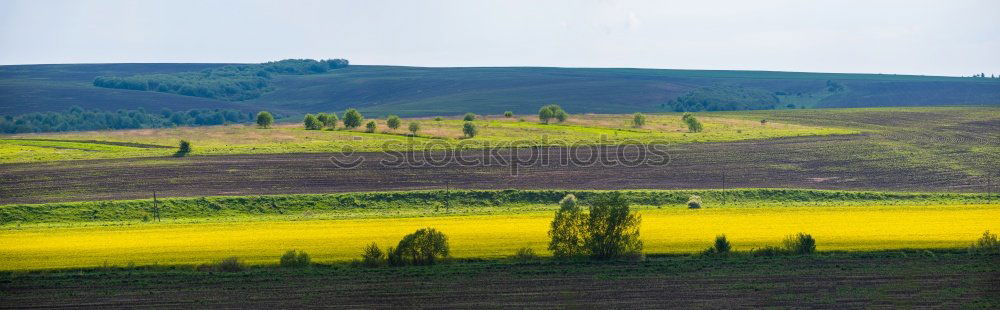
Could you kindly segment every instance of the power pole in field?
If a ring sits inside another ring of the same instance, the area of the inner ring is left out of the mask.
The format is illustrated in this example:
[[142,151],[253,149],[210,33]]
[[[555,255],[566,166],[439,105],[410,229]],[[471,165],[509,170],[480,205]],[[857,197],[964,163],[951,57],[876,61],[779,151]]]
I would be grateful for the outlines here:
[[158,222],[162,221],[161,220],[160,214],[160,210],[158,206],[158,202],[156,192],[154,189],[153,194],[153,211],[154,219]]

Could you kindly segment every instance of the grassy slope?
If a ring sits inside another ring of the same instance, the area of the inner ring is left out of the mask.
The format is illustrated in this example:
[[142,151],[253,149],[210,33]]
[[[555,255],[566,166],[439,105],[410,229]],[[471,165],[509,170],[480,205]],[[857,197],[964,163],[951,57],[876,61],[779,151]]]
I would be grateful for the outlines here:
[[[158,93],[105,89],[89,86],[94,77],[100,75],[123,75],[158,72],[194,71],[221,64],[107,64],[89,65],[0,66],[0,114],[17,114],[38,111],[64,110],[73,105],[111,110],[142,107],[152,111],[167,107],[177,110],[196,108],[242,108],[250,111],[265,109],[293,114],[323,111],[340,111],[352,105],[372,114],[429,115],[456,115],[467,111],[496,114],[510,109],[518,113],[534,113],[541,104],[556,102],[572,113],[592,112],[609,113],[659,110],[659,105],[693,88],[718,84],[733,84],[798,94],[784,98],[797,105],[831,107],[995,104],[1000,101],[1000,80],[923,76],[742,71],[556,68],[515,67],[503,68],[437,68],[370,66],[355,66],[321,75],[279,77],[274,84],[276,91],[254,100],[235,103]],[[846,91],[830,95],[823,90],[827,80],[836,80],[845,85]]]
[[[0,139],[0,163],[39,162],[46,161],[170,156],[179,140],[189,140],[194,147],[193,155],[253,154],[336,152],[348,149],[359,151],[401,150],[413,143],[416,150],[458,147],[467,148],[495,147],[518,142],[527,145],[558,146],[656,142],[671,143],[716,142],[796,136],[855,134],[858,130],[773,123],[769,126],[761,126],[757,121],[728,118],[704,117],[705,131],[697,134],[687,133],[677,115],[650,116],[644,129],[631,128],[629,115],[577,115],[565,124],[540,124],[532,117],[522,123],[515,118],[490,117],[489,121],[476,121],[480,134],[472,139],[462,139],[462,120],[457,120],[405,119],[402,128],[390,131],[383,120],[377,120],[380,133],[366,133],[360,128],[351,131],[341,130],[307,131],[299,125],[284,125],[265,130],[243,125],[225,126],[38,134],[7,135],[5,139]],[[420,137],[412,139],[405,137],[406,128],[411,120],[421,123]]]

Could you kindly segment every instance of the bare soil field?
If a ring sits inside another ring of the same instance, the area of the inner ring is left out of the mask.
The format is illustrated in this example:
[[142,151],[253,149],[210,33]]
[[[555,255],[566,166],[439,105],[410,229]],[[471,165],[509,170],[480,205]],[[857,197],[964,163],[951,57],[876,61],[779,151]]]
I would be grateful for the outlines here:
[[259,308],[328,305],[349,308],[437,308],[504,307],[530,308],[551,307],[636,308],[829,307],[844,308],[877,307],[988,308],[996,306],[1000,295],[1000,257],[951,254],[887,253],[837,254],[814,257],[741,257],[731,258],[655,257],[640,263],[616,262],[560,262],[548,261],[506,262],[502,261],[458,262],[428,267],[364,268],[343,265],[317,266],[306,269],[283,269],[263,267],[232,273],[200,272],[189,269],[145,268],[0,274],[0,308],[43,308],[77,306],[104,308],[162,307],[237,308]]
[[[965,165],[973,171],[917,160],[888,146],[877,143],[881,138],[870,135],[820,136],[722,143],[683,144],[665,147],[669,162],[651,160],[640,165],[560,163],[557,155],[575,153],[578,159],[588,159],[598,149],[548,149],[551,159],[547,165],[538,159],[540,149],[467,150],[460,154],[469,166],[453,159],[442,165],[404,166],[396,167],[385,165],[379,161],[397,159],[408,154],[358,153],[349,158],[337,154],[341,161],[363,158],[364,162],[356,168],[340,168],[329,159],[335,154],[279,154],[73,161],[32,164],[10,164],[0,166],[0,204],[150,198],[155,190],[159,196],[255,195],[270,194],[349,192],[453,188],[472,189],[684,189],[707,188],[798,188],[909,191],[991,192],[997,189],[996,176],[977,172],[991,169],[988,161],[970,161]],[[631,147],[622,149],[625,158],[635,158],[643,151]],[[432,152],[429,158],[444,159],[447,153]],[[603,154],[619,154],[612,148],[602,148]]]

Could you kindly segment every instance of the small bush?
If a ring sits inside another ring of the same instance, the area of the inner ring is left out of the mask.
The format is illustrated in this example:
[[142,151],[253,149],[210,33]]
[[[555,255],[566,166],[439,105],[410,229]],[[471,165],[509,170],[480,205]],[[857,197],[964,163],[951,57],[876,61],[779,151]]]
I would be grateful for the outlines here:
[[646,118],[642,113],[636,112],[633,116],[633,126],[637,128],[643,127],[645,125],[646,119]]
[[402,266],[406,265],[406,260],[401,256],[400,252],[393,247],[388,247],[386,254],[386,261],[388,265],[393,266]]
[[435,117],[434,120],[434,121],[438,121],[439,122],[445,120],[442,117],[438,116],[439,117]]
[[693,115],[689,113],[685,113],[682,117],[682,121],[686,124],[690,132],[695,133],[703,131],[703,126],[701,122],[696,119]]
[[191,145],[188,141],[184,140],[180,140],[179,147],[177,151],[174,155],[176,157],[183,157],[188,155],[191,151]]
[[471,113],[466,113],[463,118],[464,121],[469,122],[474,121],[476,117],[476,115],[475,114],[470,112]]
[[538,259],[538,257],[532,249],[528,247],[525,247],[518,249],[513,258],[520,261],[527,261],[534,260]]
[[468,121],[466,121],[463,126],[463,134],[468,138],[472,138],[476,136],[478,132],[477,127],[472,122]]
[[504,113],[504,117],[507,118],[512,118],[514,115],[512,111],[505,111]]
[[308,267],[311,263],[311,259],[309,255],[303,251],[290,250],[280,257],[279,266],[286,268],[295,268]]
[[815,253],[816,245],[815,239],[809,234],[800,233],[798,234],[787,237],[783,243],[785,250],[791,254],[806,255]]
[[418,131],[420,130],[420,124],[417,122],[411,122],[408,127],[408,129],[411,133],[411,135],[416,136]]
[[728,255],[731,251],[731,243],[727,239],[725,235],[720,235],[716,237],[714,245],[706,250],[703,254],[710,255]]
[[377,124],[373,121],[369,121],[366,125],[366,132],[370,133],[374,133],[375,132],[377,128]]
[[[386,263],[386,255],[380,249],[377,244],[373,242],[365,248],[362,257],[362,263],[366,266],[371,267],[375,267],[380,266]],[[390,251],[392,250],[390,247]]]
[[696,195],[691,195],[687,203],[689,209],[698,209],[702,207],[702,200],[700,196]]
[[243,270],[247,267],[240,261],[238,257],[229,257],[220,261],[210,264],[204,264],[197,267],[198,271],[232,272],[238,272]]
[[969,254],[1000,254],[1000,242],[996,234],[992,234],[988,231],[985,231],[980,239],[977,240],[969,249]]
[[778,247],[772,246],[766,246],[766,247],[755,249],[751,251],[751,256],[762,256],[766,257],[783,255],[786,254],[786,250]]

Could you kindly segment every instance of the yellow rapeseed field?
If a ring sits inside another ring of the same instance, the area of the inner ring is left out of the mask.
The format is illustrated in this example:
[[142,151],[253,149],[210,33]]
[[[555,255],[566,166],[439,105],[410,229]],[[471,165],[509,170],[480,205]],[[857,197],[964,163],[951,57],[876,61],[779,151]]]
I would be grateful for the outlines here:
[[[0,231],[0,270],[17,270],[98,266],[105,265],[194,264],[210,262],[235,255],[252,264],[276,263],[278,256],[288,249],[305,250],[318,262],[344,261],[359,257],[362,247],[374,241],[383,247],[394,244],[404,235],[422,227],[433,227],[449,235],[454,257],[501,257],[513,254],[519,247],[531,247],[540,253],[546,253],[547,231],[552,212],[534,212],[526,214],[332,220],[236,222],[189,224],[144,224],[119,226],[11,229]],[[695,210],[679,209],[646,209],[641,211],[642,219],[641,237],[645,243],[647,253],[692,253],[708,247],[717,234],[726,234],[738,250],[746,250],[765,245],[776,245],[787,235],[799,232],[810,233],[817,239],[817,250],[870,250],[877,249],[966,247],[985,230],[1000,231],[1000,205],[920,206],[728,208]]]

